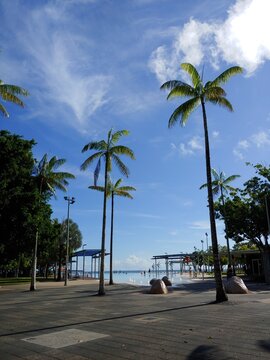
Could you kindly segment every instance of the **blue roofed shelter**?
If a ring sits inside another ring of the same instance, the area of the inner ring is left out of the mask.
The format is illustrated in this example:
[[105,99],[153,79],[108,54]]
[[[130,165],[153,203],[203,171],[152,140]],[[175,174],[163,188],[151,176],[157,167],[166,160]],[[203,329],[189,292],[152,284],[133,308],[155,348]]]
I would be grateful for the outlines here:
[[[84,280],[85,276],[85,259],[88,257],[92,258],[91,259],[91,264],[90,268],[87,273],[88,275],[90,272],[90,277],[93,278],[98,278],[99,276],[100,262],[101,254],[101,250],[99,249],[85,249],[77,251],[70,256],[70,261],[71,267],[70,272],[72,275],[72,264],[75,263],[76,265],[75,272],[75,276],[76,278],[80,277],[79,274],[78,266],[79,262],[79,258],[82,257],[83,258],[82,265],[83,269],[82,270],[82,277]],[[77,260],[73,260],[74,257]]]

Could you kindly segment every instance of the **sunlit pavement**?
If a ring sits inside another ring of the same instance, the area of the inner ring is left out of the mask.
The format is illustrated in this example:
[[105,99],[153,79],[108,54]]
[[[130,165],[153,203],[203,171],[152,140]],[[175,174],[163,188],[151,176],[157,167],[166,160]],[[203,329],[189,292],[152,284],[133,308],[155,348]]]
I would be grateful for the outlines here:
[[270,319],[270,287],[262,284],[246,284],[252,292],[246,295],[229,295],[229,301],[218,304],[211,303],[215,300],[215,285],[213,280],[196,280],[171,290],[168,295],[150,295],[145,288],[122,284],[110,286],[106,286],[106,296],[96,296],[98,285],[95,281],[82,281],[66,286],[62,283],[39,286],[37,291],[30,292],[27,285],[1,288],[0,319],[0,359],[145,359],[270,359],[270,335],[269,331]]

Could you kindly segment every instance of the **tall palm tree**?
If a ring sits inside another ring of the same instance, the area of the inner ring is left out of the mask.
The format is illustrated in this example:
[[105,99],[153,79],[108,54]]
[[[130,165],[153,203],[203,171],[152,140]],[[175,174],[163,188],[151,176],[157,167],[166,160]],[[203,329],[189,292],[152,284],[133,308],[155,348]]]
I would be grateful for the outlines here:
[[[35,164],[33,171],[33,176],[37,185],[39,193],[39,203],[43,198],[47,199],[48,197],[55,196],[56,189],[66,192],[68,184],[67,179],[73,179],[76,177],[72,174],[67,172],[60,172],[56,170],[67,161],[64,159],[59,159],[55,156],[49,160],[46,153],[41,160]],[[30,289],[31,291],[36,290],[36,278],[37,256],[37,252],[39,232],[38,225],[37,223],[34,252],[33,254],[32,269]]]
[[[107,197],[111,197],[111,223],[110,244],[110,276],[109,285],[113,285],[113,238],[114,218],[114,196],[119,196],[128,198],[133,199],[133,196],[128,192],[137,190],[133,187],[129,186],[120,186],[122,182],[122,179],[118,179],[115,184],[110,180],[109,179],[108,184]],[[89,186],[89,188],[95,190],[99,191],[104,192],[104,187],[102,186]]]
[[242,68],[237,66],[232,67],[226,70],[213,80],[203,83],[203,80],[194,66],[189,63],[184,63],[180,66],[190,76],[191,84],[186,83],[179,80],[173,80],[165,82],[160,88],[170,90],[167,99],[171,99],[177,97],[187,97],[189,99],[176,108],[170,117],[168,125],[170,129],[179,121],[182,126],[184,126],[192,112],[198,107],[201,106],[203,118],[204,135],[205,143],[206,172],[207,180],[208,198],[210,221],[212,244],[214,263],[214,267],[216,286],[216,301],[219,302],[229,300],[225,292],[222,281],[219,256],[214,210],[212,186],[211,169],[210,152],[207,121],[206,110],[206,102],[210,102],[216,105],[217,104],[226,108],[230,111],[234,111],[231,104],[227,99],[225,90],[220,85],[228,80],[232,76],[243,72]]
[[[220,197],[222,204],[224,210],[225,208],[225,202],[224,195],[228,193],[228,192],[232,192],[236,189],[228,184],[237,178],[241,176],[239,175],[232,175],[226,178],[225,173],[221,171],[219,174],[215,169],[212,168],[211,171],[214,179],[212,182],[212,188],[213,194],[214,196],[219,194],[220,192]],[[228,236],[227,235],[225,231],[225,235],[227,246],[227,250],[229,265],[232,263]],[[207,186],[207,182],[200,187],[200,189],[206,188]],[[225,228],[226,230],[226,214],[224,217]]]
[[121,130],[113,133],[112,128],[108,133],[107,140],[93,141],[84,146],[81,152],[85,152],[89,150],[96,150],[98,151],[88,157],[81,166],[81,170],[85,170],[96,160],[98,160],[95,168],[94,175],[94,185],[96,186],[99,175],[102,159],[105,163],[104,182],[103,213],[102,227],[101,250],[100,275],[99,284],[99,288],[98,295],[105,295],[104,278],[105,243],[106,215],[107,196],[108,186],[108,179],[109,173],[112,169],[112,163],[114,163],[123,175],[129,177],[129,171],[126,165],[120,159],[119,155],[125,155],[131,158],[131,159],[135,159],[133,151],[129,148],[121,145],[117,145],[120,138],[129,134],[129,131],[125,130]]
[[[28,91],[18,86],[14,85],[6,84],[1,80],[0,81],[0,98],[6,102],[11,102],[22,107],[24,107],[24,103],[23,102],[18,96],[19,95],[23,96],[27,96],[29,95]],[[9,115],[6,109],[3,104],[0,103],[0,111],[4,117],[9,117]]]

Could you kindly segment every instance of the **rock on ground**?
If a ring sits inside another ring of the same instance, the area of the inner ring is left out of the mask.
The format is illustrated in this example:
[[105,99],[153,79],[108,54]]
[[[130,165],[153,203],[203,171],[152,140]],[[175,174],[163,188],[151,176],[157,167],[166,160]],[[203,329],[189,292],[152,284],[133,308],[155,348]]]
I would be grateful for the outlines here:
[[249,292],[244,282],[240,277],[234,276],[233,276],[226,281],[225,285],[225,289],[227,293],[234,294],[246,294]]
[[162,280],[158,279],[154,281],[150,289],[150,294],[168,294],[168,292],[167,288],[165,284]]

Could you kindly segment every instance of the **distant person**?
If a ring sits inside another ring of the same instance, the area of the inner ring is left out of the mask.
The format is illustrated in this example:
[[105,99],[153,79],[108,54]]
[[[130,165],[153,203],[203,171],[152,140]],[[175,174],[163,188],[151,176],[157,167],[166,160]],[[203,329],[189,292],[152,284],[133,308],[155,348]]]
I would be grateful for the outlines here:
[[233,269],[231,265],[228,265],[227,274],[227,279],[230,279],[233,275]]

